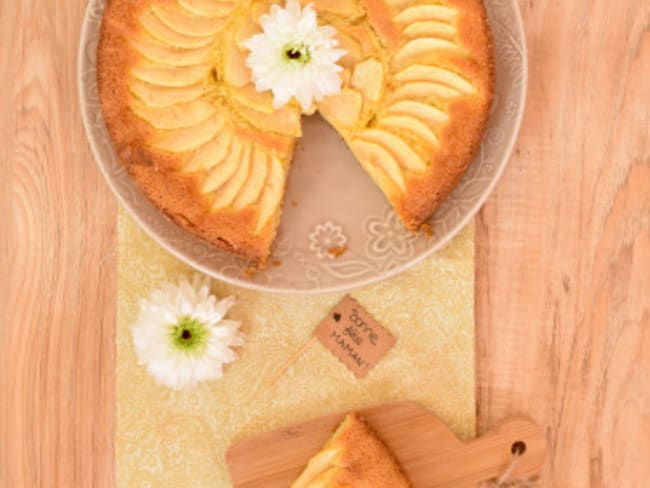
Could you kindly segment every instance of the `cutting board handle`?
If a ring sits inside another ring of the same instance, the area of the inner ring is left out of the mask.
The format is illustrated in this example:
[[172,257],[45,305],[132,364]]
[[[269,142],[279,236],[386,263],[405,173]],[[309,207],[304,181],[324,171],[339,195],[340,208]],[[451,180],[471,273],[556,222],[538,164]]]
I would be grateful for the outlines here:
[[[524,419],[508,419],[476,440],[462,442],[430,411],[415,403],[401,402],[373,407],[359,411],[397,458],[414,488],[474,488],[481,482],[500,477],[508,469],[509,479],[526,478],[540,473],[545,458],[546,444],[543,432],[533,423]],[[226,456],[234,486],[238,488],[286,488],[298,477],[311,457],[319,451],[345,416],[345,411],[262,434],[237,443],[230,448]],[[513,465],[512,449],[514,444],[526,447]]]
[[[419,488],[474,487],[480,483],[492,479],[497,479],[509,470],[508,480],[528,478],[541,472],[546,452],[545,438],[538,426],[529,420],[515,418],[508,420],[476,439],[464,443],[460,442],[456,447],[443,450],[432,449],[432,456],[421,462],[428,464],[427,469],[419,469],[410,474],[413,485]],[[514,452],[520,452],[512,468]]]
[[466,461],[463,471],[470,477],[475,477],[474,481],[478,482],[500,477],[509,467],[513,461],[513,456],[519,455],[509,476],[510,479],[527,478],[540,473],[544,462],[546,451],[546,442],[544,434],[535,423],[525,419],[515,418],[506,421],[480,437],[464,444],[463,451],[463,457]]

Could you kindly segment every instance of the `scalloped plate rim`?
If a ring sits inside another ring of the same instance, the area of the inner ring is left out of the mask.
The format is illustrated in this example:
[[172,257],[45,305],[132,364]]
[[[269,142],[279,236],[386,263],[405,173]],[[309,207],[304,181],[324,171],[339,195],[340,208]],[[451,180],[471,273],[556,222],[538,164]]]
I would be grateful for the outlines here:
[[[360,279],[354,282],[308,289],[273,286],[225,275],[214,270],[174,246],[139,213],[135,207],[118,188],[104,161],[92,132],[88,111],[84,109],[89,104],[84,88],[84,74],[87,70],[85,55],[90,28],[90,14],[98,0],[90,0],[86,8],[79,40],[77,66],[77,88],[83,125],[94,159],[107,184],[122,206],[144,231],[152,239],[177,258],[198,270],[214,278],[234,285],[253,290],[278,294],[301,295],[305,296],[319,294],[341,293],[380,282],[404,272],[426,259],[446,245],[458,234],[479,211],[498,183],[512,154],[521,127],[527,99],[528,77],[528,58],[526,41],[519,6],[515,0],[507,0],[514,14],[514,30],[521,34],[521,91],[520,102],[513,120],[513,128],[508,135],[508,139],[494,174],[475,202],[451,228],[429,248],[420,254],[392,269],[372,277]],[[203,241],[187,233],[189,239],[203,243]],[[173,223],[164,213],[160,212],[161,217]]]

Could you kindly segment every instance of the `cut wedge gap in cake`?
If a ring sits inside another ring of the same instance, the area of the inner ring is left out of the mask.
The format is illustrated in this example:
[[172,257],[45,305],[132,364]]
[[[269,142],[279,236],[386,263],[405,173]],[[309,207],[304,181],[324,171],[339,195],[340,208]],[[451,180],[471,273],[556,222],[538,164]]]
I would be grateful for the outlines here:
[[491,37],[482,0],[447,1],[401,0],[319,0],[313,3],[319,22],[335,27],[337,42],[348,53],[340,59],[341,91],[312,105],[304,117],[296,100],[276,109],[269,91],[258,92],[247,62],[246,39],[262,30],[258,20],[275,4],[282,6],[285,0],[239,3],[228,0],[108,0],[103,18],[97,65],[99,93],[107,127],[126,169],[153,204],[193,236],[263,267],[268,259],[278,227],[296,144],[300,144],[295,172],[304,164],[313,164],[312,179],[298,175],[290,198],[301,200],[301,212],[317,214],[326,205],[333,216],[359,205],[358,195],[382,209],[386,198],[409,231],[418,231],[464,174],[479,146],[485,128],[493,94],[494,68]]

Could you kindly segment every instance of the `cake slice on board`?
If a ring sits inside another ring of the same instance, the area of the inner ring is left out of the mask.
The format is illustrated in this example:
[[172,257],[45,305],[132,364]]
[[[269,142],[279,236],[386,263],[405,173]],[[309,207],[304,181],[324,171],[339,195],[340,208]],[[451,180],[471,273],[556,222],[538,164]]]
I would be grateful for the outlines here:
[[[515,418],[506,420],[476,439],[463,442],[439,419],[425,407],[411,402],[399,402],[360,409],[357,413],[358,418],[363,418],[376,434],[376,438],[398,466],[398,471],[406,476],[410,485],[393,484],[388,486],[412,486],[416,488],[474,488],[481,482],[501,477],[507,472],[510,479],[524,479],[539,474],[544,463],[546,448],[545,433],[534,423],[525,419]],[[317,478],[322,471],[312,467],[305,468],[316,453],[319,465],[325,465],[346,476],[345,470],[359,470],[375,462],[354,436],[340,434],[355,424],[346,418],[349,412],[340,412],[290,425],[235,442],[225,454],[234,488],[288,488],[308,472]],[[351,483],[345,478],[332,477],[321,480],[321,484],[306,484],[301,486],[328,488],[342,485],[324,483],[348,481],[344,486],[357,488],[365,486],[380,487],[388,485]],[[362,453],[362,465],[350,463],[354,452],[342,453],[349,449]],[[331,448],[339,451],[328,460],[317,454]],[[385,464],[384,457],[380,464]]]
[[310,461],[298,479],[292,484],[291,488],[342,488],[352,486],[356,488],[410,488],[411,485],[392,454],[386,446],[371,429],[366,422],[355,413],[349,413],[322,449]]

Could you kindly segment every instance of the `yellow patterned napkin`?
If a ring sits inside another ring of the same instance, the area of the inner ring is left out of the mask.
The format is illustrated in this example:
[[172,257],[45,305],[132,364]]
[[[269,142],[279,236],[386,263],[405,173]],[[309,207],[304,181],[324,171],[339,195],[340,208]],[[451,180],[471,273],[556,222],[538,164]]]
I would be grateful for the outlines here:
[[474,356],[474,251],[473,226],[466,228],[446,248],[409,271],[379,284],[366,287],[350,293],[398,338],[396,345],[362,381],[358,379],[319,343],[315,343],[271,388],[264,383],[273,372],[305,344],[318,323],[341,298],[341,294],[300,297],[282,296],[250,291],[215,281],[212,290],[219,296],[235,294],[240,300],[229,315],[243,321],[247,341],[239,361],[228,367],[224,379],[181,393],[157,386],[142,367],[137,365],[129,328],[138,314],[138,301],[164,280],[176,280],[180,274],[192,275],[192,269],[167,253],[147,236],[122,211],[119,222],[119,269],[117,359],[117,428],[116,437],[117,481],[119,487],[192,488],[207,487],[226,488],[231,486],[223,454],[232,442],[254,434],[333,412],[400,400],[412,400],[427,406],[462,438],[473,437],[475,430]]

